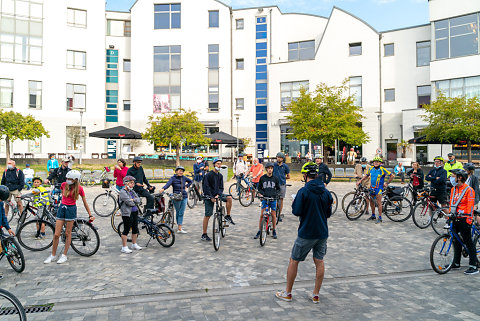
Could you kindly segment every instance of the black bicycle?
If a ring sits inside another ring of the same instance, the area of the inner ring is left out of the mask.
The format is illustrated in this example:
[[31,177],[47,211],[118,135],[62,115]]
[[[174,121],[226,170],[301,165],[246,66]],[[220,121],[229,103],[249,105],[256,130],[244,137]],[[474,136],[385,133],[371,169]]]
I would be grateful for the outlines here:
[[16,296],[6,290],[0,289],[0,320],[13,320],[26,321],[27,319],[24,307],[23,306]]
[[[203,200],[203,198],[199,188],[196,186],[195,182],[190,185],[187,191],[188,197],[187,202],[187,206],[191,209],[192,209],[196,206],[199,201]],[[190,178],[194,181],[194,175],[192,174],[190,175],[185,175]]]
[[6,257],[9,263],[13,270],[19,273],[23,272],[25,268],[25,260],[24,255],[19,245],[13,236],[3,234],[3,231],[0,231],[0,239],[1,247],[0,260]]
[[226,233],[226,228],[228,225],[225,219],[226,211],[225,207],[223,205],[221,198],[218,198],[215,203],[215,211],[213,217],[212,230],[213,228],[213,244],[215,251],[218,251],[220,247],[220,243],[221,239],[225,237]]

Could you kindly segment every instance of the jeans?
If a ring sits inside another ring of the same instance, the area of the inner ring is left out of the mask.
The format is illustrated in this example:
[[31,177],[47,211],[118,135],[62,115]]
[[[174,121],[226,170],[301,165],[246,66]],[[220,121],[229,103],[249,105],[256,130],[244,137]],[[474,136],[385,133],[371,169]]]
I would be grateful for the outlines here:
[[138,194],[139,197],[145,197],[147,202],[145,208],[146,209],[153,209],[154,207],[154,198],[152,194],[142,187],[140,187],[133,190]]
[[178,226],[183,224],[183,220],[184,214],[186,208],[187,202],[187,198],[185,198],[180,201],[173,201],[176,213],[176,218]]
[[34,179],[30,178],[25,178],[25,183],[27,186],[27,190],[30,190],[32,187],[32,180]]
[[[469,265],[475,267],[477,264],[477,260],[476,249],[471,236],[471,232],[472,228],[470,224],[467,223],[465,218],[460,218],[453,223],[453,228],[457,234],[461,235],[462,241],[466,246],[468,250],[469,254]],[[460,264],[461,257],[462,253],[462,246],[454,236],[453,240],[453,244],[455,251],[454,260],[454,264]]]
[[401,178],[401,182],[404,183],[405,181],[405,174],[404,172],[400,172],[395,175]]
[[242,185],[242,181],[244,181],[248,187],[248,181],[243,174],[239,176],[236,176],[237,186],[237,194],[240,195],[240,189]]

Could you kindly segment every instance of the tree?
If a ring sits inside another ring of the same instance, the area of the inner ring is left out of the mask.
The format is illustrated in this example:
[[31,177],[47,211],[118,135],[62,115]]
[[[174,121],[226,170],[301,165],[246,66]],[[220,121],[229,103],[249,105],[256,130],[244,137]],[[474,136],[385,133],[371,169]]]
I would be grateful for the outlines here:
[[147,140],[151,143],[158,146],[171,146],[176,149],[176,161],[177,167],[180,163],[180,146],[188,144],[205,145],[211,142],[204,135],[204,126],[198,119],[196,112],[182,110],[164,114],[161,116],[150,116],[148,123],[149,127],[143,134],[143,138]]
[[[243,153],[248,147],[251,147],[252,139],[253,138],[247,137],[245,138],[239,138],[240,144],[239,146],[239,153]],[[242,143],[243,141],[243,144],[241,144]]]
[[67,136],[71,139],[71,144],[72,144],[71,148],[74,150],[79,150],[84,148],[84,146],[81,148],[78,146],[83,145],[83,141],[85,140],[86,135],[86,131],[79,126],[67,126],[66,132]]
[[442,92],[438,92],[436,100],[429,105],[424,105],[425,113],[422,117],[428,124],[420,133],[426,136],[426,141],[431,141],[436,140],[442,142],[455,143],[459,141],[466,141],[467,145],[468,162],[472,162],[471,147],[472,142],[480,142],[480,97],[467,98],[463,96],[453,98],[445,96]]
[[406,141],[402,139],[400,143],[397,143],[397,147],[401,149],[401,153],[403,159],[404,158],[406,157],[406,152],[411,149],[411,144],[410,144]]
[[291,137],[301,140],[306,140],[314,142],[322,141],[324,145],[333,145],[336,140],[341,140],[348,144],[359,145],[366,143],[369,139],[368,135],[364,132],[361,126],[361,122],[363,118],[361,114],[362,108],[355,105],[353,96],[347,95],[348,89],[345,80],[341,86],[332,86],[330,87],[323,83],[319,84],[314,92],[310,94],[306,92],[306,88],[301,88],[300,92],[300,96],[297,100],[293,100],[287,108],[290,114],[287,118],[292,129]]
[[12,111],[6,112],[0,109],[0,139],[5,139],[6,147],[6,157],[7,163],[10,159],[10,143],[12,143],[16,140],[33,140],[45,136],[50,137],[40,121],[36,120],[33,116],[29,115],[24,116],[24,115]]

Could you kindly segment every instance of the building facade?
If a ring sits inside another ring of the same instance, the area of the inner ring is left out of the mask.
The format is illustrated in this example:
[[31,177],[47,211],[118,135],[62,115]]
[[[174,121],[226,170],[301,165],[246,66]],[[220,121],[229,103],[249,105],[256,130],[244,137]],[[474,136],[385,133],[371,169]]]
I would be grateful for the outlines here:
[[[371,140],[362,146],[349,146],[340,142],[323,152],[333,155],[345,147],[359,149],[369,159],[379,150],[391,161],[399,157],[397,143],[416,137],[424,126],[422,105],[434,99],[436,90],[442,90],[448,95],[480,95],[479,0],[430,0],[430,24],[380,32],[364,21],[341,9],[334,7],[329,17],[283,13],[275,6],[241,9],[234,9],[216,0],[137,0],[128,13],[106,11],[103,2],[92,0],[67,0],[60,5],[40,0],[0,0],[0,108],[31,114],[43,122],[51,137],[33,141],[14,141],[13,152],[43,155],[83,150],[83,157],[89,158],[92,153],[109,153],[112,158],[118,156],[116,142],[86,137],[89,132],[120,125],[143,132],[150,117],[181,108],[195,110],[209,133],[221,131],[253,141],[246,151],[261,156],[272,155],[281,150],[291,155],[304,154],[313,148],[318,153],[316,142],[298,141],[289,137],[286,106],[299,96],[301,87],[311,91],[320,83],[339,86],[345,79],[356,101],[363,109],[363,127]],[[451,152],[452,145],[417,145],[406,151],[408,157],[429,162],[436,154]],[[124,142],[122,153],[153,154],[156,147],[143,142]],[[208,152],[229,155],[229,150],[217,150],[212,145]],[[187,147],[188,152],[206,152],[206,150]],[[0,156],[4,153],[5,146],[0,144]]]

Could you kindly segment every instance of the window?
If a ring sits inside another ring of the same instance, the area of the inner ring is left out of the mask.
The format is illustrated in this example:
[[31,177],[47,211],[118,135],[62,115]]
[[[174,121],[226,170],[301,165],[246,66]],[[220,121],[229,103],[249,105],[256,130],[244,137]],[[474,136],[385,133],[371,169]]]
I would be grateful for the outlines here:
[[239,30],[243,30],[244,28],[244,19],[236,19],[236,29]]
[[124,59],[123,62],[123,71],[126,72],[131,72],[131,61],[128,59]]
[[81,28],[86,28],[87,26],[87,11],[85,10],[75,9],[71,8],[67,8],[67,25],[69,26]]
[[429,85],[425,86],[418,86],[417,89],[417,102],[418,108],[422,108],[424,104],[425,105],[429,105],[431,101],[431,86]]
[[78,84],[67,84],[66,87],[67,91],[66,108],[67,111],[86,111],[86,85]]
[[111,19],[107,20],[107,36],[124,36],[125,30],[125,21],[119,20],[109,20]]
[[208,67],[208,108],[209,112],[219,112],[219,44],[209,44],[208,47],[209,62]]
[[356,43],[350,43],[349,46],[349,55],[351,56],[362,55],[362,43],[360,42]]
[[209,27],[212,28],[218,28],[219,26],[219,11],[217,10],[215,11],[209,11]]
[[395,89],[385,89],[384,92],[385,98],[385,102],[394,102],[395,100]]
[[31,153],[41,153],[41,138],[38,138],[34,140],[29,140],[28,143],[28,152]]
[[14,83],[12,79],[1,79],[0,77],[0,108],[12,108],[13,106],[13,95]]
[[239,110],[243,110],[244,108],[244,98],[236,98],[236,109]]
[[131,102],[128,100],[124,100],[123,103],[124,109],[123,107],[124,111],[130,111],[131,109]]
[[106,69],[106,83],[118,83],[118,69],[119,71],[118,62],[118,57],[119,55],[118,50],[114,50],[108,49],[106,51],[106,60],[107,64]]
[[67,68],[70,69],[86,69],[86,52],[78,51],[67,50]]
[[177,110],[180,108],[181,89],[181,46],[154,46],[154,102],[154,112]]
[[79,150],[81,147],[84,154],[86,150],[86,129],[85,127],[75,126],[66,126],[66,140],[67,150]]
[[154,29],[181,29],[181,4],[154,4]]
[[42,109],[42,82],[40,81],[30,81],[28,82],[29,86],[29,108],[38,109],[38,110]]
[[280,83],[281,95],[281,111],[286,111],[288,106],[290,105],[292,101],[296,101],[300,96],[300,89],[303,88],[308,92],[309,90],[309,81],[299,81],[295,82],[288,82]]
[[394,56],[394,44],[392,43],[390,44],[384,44],[384,56],[386,57],[390,56]]
[[417,67],[426,66],[430,64],[431,49],[430,48],[430,41],[425,41],[421,42],[417,42],[416,45],[416,51]]
[[204,130],[204,135],[211,135],[219,132],[219,127],[213,127],[205,126],[204,128],[205,132]]
[[476,97],[480,97],[480,76],[475,77],[463,78],[448,80],[439,81],[435,82],[435,89],[441,91],[448,97],[459,97],[464,96],[468,98]]
[[118,90],[106,90],[106,103],[105,120],[107,123],[118,122]]
[[244,70],[244,60],[243,58],[241,59],[236,59],[236,69],[239,70]]
[[311,41],[307,41],[290,43],[288,45],[288,60],[291,61],[305,60],[314,59],[315,55],[315,42],[316,41],[312,40]]
[[127,37],[131,37],[131,21],[125,21],[124,30],[124,36]]
[[349,95],[354,97],[354,104],[359,107],[362,107],[362,78],[361,76],[359,77],[350,77],[349,80]]
[[479,53],[479,43],[478,39],[479,27],[479,14],[477,13],[467,15],[443,20],[437,21],[434,24],[435,40],[435,58],[440,59],[451,58],[477,54]]

